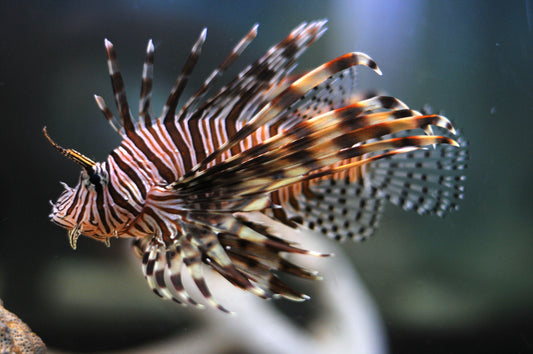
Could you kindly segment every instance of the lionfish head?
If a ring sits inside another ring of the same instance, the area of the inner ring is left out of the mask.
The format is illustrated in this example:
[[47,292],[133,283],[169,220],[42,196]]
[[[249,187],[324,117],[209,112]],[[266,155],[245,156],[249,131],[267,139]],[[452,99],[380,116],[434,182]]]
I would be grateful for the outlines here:
[[48,134],[45,126],[43,133],[50,143],[61,153],[82,167],[79,180],[75,187],[70,187],[65,183],[61,182],[64,188],[64,190],[55,203],[51,202],[52,206],[52,212],[49,216],[51,221],[60,226],[68,230],[69,241],[72,248],[76,249],[77,241],[80,235],[84,235],[103,242],[109,245],[109,231],[102,227],[98,211],[98,200],[98,195],[102,195],[104,188],[106,188],[108,177],[101,164],[94,161],[75,150],[63,148],[52,140]]

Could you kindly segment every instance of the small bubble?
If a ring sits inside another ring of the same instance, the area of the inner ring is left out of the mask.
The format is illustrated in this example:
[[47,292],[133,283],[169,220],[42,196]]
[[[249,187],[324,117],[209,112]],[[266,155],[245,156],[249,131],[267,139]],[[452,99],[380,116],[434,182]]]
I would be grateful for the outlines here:
[[490,110],[490,114],[493,115],[494,115],[496,111],[496,107],[494,105]]

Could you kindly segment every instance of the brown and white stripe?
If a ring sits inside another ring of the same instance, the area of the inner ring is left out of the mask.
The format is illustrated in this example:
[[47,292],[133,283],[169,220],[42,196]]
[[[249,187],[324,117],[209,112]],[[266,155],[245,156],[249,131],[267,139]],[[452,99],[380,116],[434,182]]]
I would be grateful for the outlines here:
[[94,96],[106,119],[122,138],[120,146],[113,150],[105,162],[97,163],[74,150],[61,147],[47,136],[55,148],[83,167],[79,182],[75,188],[67,187],[53,207],[51,219],[68,230],[71,245],[74,249],[79,236],[84,235],[108,243],[111,237],[133,238],[136,251],[142,258],[143,271],[150,287],[158,296],[186,305],[201,306],[186,290],[180,276],[186,270],[208,303],[223,311],[228,311],[214,300],[203,275],[203,267],[210,267],[236,286],[263,298],[281,296],[293,300],[304,300],[309,297],[292,289],[277,277],[276,271],[316,280],[319,274],[289,262],[283,254],[328,255],[304,250],[286,241],[271,228],[255,222],[252,215],[260,211],[276,222],[317,231],[336,239],[365,239],[374,232],[386,201],[417,212],[443,215],[457,207],[457,201],[462,198],[463,171],[467,157],[466,144],[444,116],[416,112],[394,97],[368,93],[361,95],[355,92],[355,66],[363,65],[381,75],[378,65],[364,53],[348,53],[299,76],[290,75],[298,57],[325,32],[325,20],[299,26],[258,60],[246,68],[210,98],[205,97],[214,84],[257,35],[257,24],[249,31],[176,114],[180,98],[200,55],[206,36],[204,28],[192,49],[158,119],[153,119],[152,100],[154,49],[152,41],[148,42],[142,76],[138,122],[132,118],[113,43],[105,40],[109,72],[119,119],[115,118],[101,96]]

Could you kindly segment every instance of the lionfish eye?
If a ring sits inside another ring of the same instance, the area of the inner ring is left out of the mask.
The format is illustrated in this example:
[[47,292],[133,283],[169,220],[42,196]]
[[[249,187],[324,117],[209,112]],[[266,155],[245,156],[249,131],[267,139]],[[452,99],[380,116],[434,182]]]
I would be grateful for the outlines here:
[[85,182],[84,183],[86,187],[92,187],[97,192],[102,192],[103,188],[107,181],[106,180],[106,176],[104,172],[97,169],[88,169],[84,170],[84,176],[83,178]]
[[101,177],[98,173],[94,173],[94,172],[89,174],[89,180],[94,186],[99,185],[102,179]]

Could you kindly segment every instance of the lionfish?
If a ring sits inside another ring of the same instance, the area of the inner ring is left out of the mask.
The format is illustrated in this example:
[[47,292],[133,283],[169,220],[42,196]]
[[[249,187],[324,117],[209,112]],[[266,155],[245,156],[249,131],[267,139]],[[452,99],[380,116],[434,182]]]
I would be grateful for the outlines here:
[[[104,162],[96,162],[75,150],[61,147],[51,139],[44,128],[44,135],[58,151],[81,166],[79,181],[74,189],[63,183],[65,189],[53,206],[50,220],[68,230],[70,245],[74,250],[80,234],[108,244],[111,238],[131,238],[136,252],[141,256],[144,275],[151,289],[159,296],[184,305],[204,306],[189,294],[181,279],[187,270],[207,303],[223,311],[228,311],[215,301],[204,277],[204,267],[211,268],[235,286],[266,299],[280,297],[298,301],[309,297],[293,289],[278,277],[279,272],[309,279],[318,279],[317,272],[301,267],[289,259],[290,254],[321,256],[328,255],[303,249],[280,234],[273,225],[284,224],[298,230],[314,230],[337,240],[364,240],[374,232],[386,202],[423,214],[443,215],[455,209],[463,194],[463,173],[467,152],[464,139],[459,136],[448,119],[440,115],[413,110],[394,97],[355,91],[355,66],[362,65],[381,75],[376,62],[364,53],[354,52],[336,58],[304,74],[292,74],[297,58],[326,31],[325,20],[299,25],[285,38],[208,99],[207,92],[257,35],[257,24],[249,31],[176,114],[178,103],[206,40],[206,28],[202,31],[192,49],[159,117],[155,120],[151,105],[154,51],[152,40],[148,42],[142,76],[138,122],[132,118],[114,47],[106,38],[107,63],[120,120],[116,119],[102,97],[95,95],[97,105],[122,140]],[[253,217],[259,213],[269,218],[269,223],[259,222]]]

